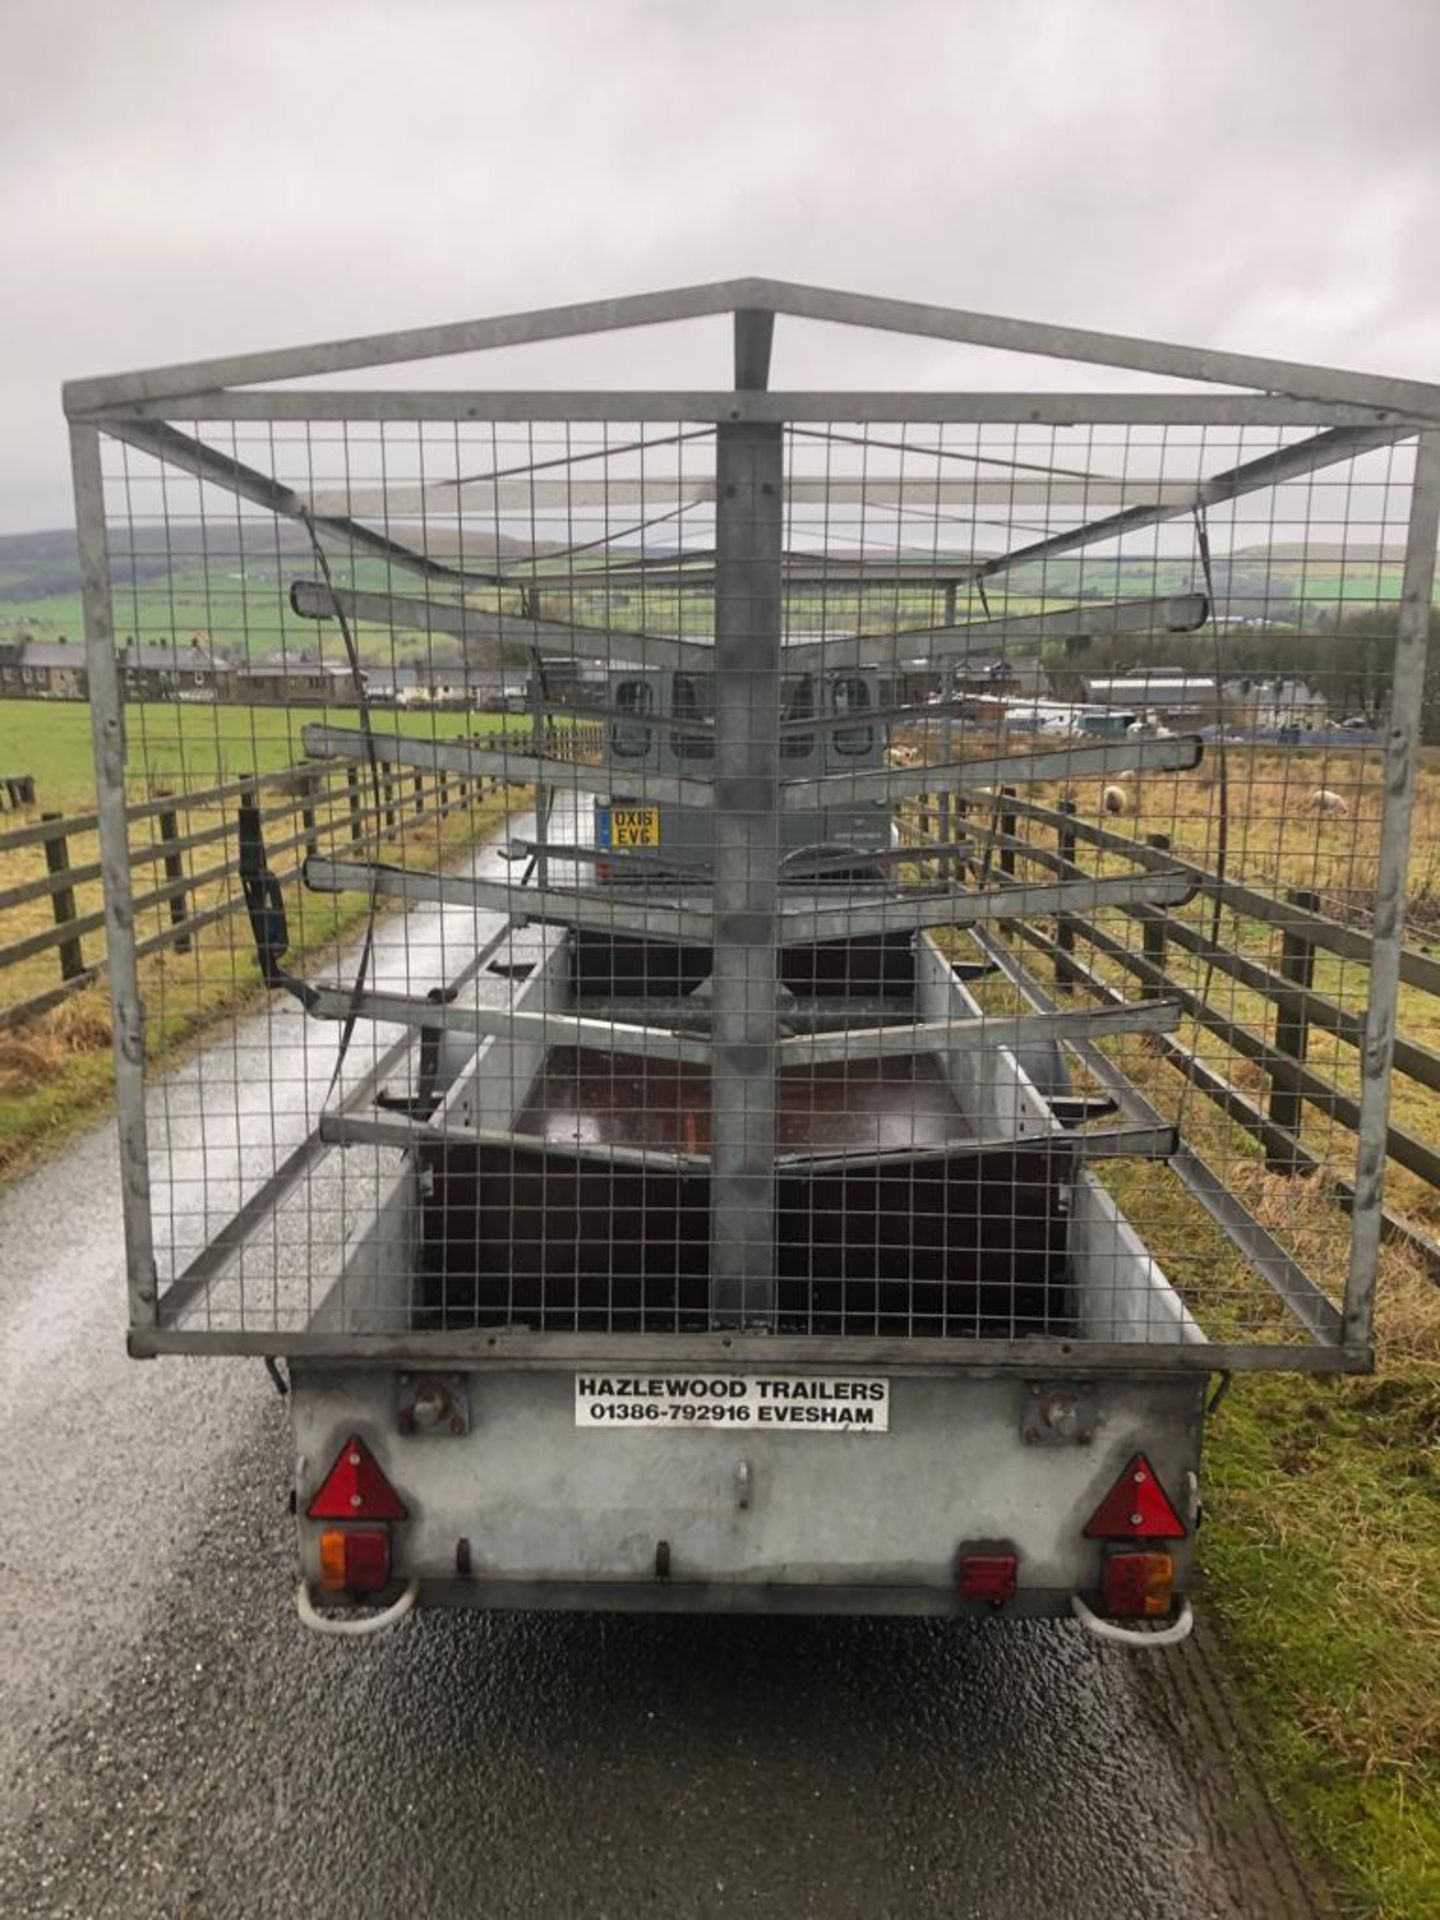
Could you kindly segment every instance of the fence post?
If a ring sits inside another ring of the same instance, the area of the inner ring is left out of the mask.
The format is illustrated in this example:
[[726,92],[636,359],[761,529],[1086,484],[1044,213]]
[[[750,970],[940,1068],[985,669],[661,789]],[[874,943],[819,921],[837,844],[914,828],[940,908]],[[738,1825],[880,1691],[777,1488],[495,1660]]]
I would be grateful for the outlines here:
[[[1056,916],[1055,927],[1056,956],[1054,966],[1054,983],[1058,989],[1069,991],[1075,986],[1075,971],[1068,963],[1068,957],[1074,954],[1075,932],[1072,915],[1061,914]],[[1061,860],[1070,865],[1075,864],[1077,842],[1072,822],[1077,810],[1077,802],[1062,798],[1058,803],[1058,811],[1067,818],[1057,828],[1058,852]],[[1063,873],[1059,877],[1062,881],[1069,876]]]
[[317,834],[317,781],[315,775],[308,775],[304,779],[300,797],[301,801],[300,812],[304,843],[305,859],[315,857],[318,851]]
[[[1142,954],[1145,961],[1163,973],[1167,962],[1167,943],[1164,910],[1159,907],[1146,910],[1142,923]],[[1153,833],[1145,835],[1145,844],[1160,851],[1169,851],[1171,843],[1169,834]],[[1142,987],[1142,997],[1149,999],[1164,998],[1164,982],[1145,981]]]
[[[1283,930],[1279,972],[1299,990],[1294,997],[1277,998],[1275,1042],[1277,1050],[1299,1063],[1307,1057],[1309,1026],[1308,1007],[1303,995],[1313,987],[1315,946],[1302,931],[1288,927]],[[1273,1124],[1298,1137],[1303,1111],[1303,1096],[1296,1087],[1283,1085],[1283,1066],[1280,1074],[1273,1073],[1268,1113]],[[1267,1151],[1267,1170],[1293,1175],[1301,1170],[1299,1156],[1289,1149]],[[1321,910],[1320,896],[1311,889],[1290,890],[1286,896],[1292,905],[1309,913]]]
[[392,763],[385,761],[381,763],[385,829],[387,833],[394,833],[396,822],[395,789]]
[[[956,845],[966,840],[969,820],[969,805],[962,793],[955,793],[953,801]],[[962,878],[968,873],[972,879],[978,876],[979,869],[973,858],[968,861],[956,861],[953,869],[956,879]],[[973,856],[975,850],[973,845],[968,849]]]
[[352,762],[346,768],[346,781],[351,841],[357,843],[363,840],[363,827],[361,817],[361,796],[359,768]]
[[[69,981],[85,972],[81,943],[76,936],[61,941],[58,948],[62,981]],[[45,840],[45,854],[48,873],[52,876],[63,875],[69,871],[68,844],[65,834],[57,834]],[[58,928],[76,919],[76,910],[73,888],[65,885],[55,887],[51,894],[54,923]],[[41,822],[59,821],[64,816],[59,812],[41,812]]]
[[[163,867],[167,885],[184,881],[183,857],[175,844],[179,838],[177,813],[171,809],[158,814],[158,825],[162,844],[171,843],[170,850],[163,854]],[[169,898],[169,918],[172,928],[183,926],[189,915],[184,885]],[[187,933],[177,934],[173,942],[173,949],[178,955],[191,951],[191,936]],[[157,797],[169,799],[169,791],[160,793]]]
[[424,813],[424,778],[422,772],[418,771],[414,775],[413,783],[414,787],[414,809],[417,814]]
[[949,850],[956,838],[954,816],[954,795],[952,790],[944,789],[937,797],[938,815],[937,836],[941,852],[935,867],[936,876],[941,880],[953,880],[954,866]]
[[[999,816],[999,830],[1002,840],[1013,840],[1016,834],[1017,816],[1013,810],[1006,810],[1002,807]],[[1008,877],[1014,877],[1016,870],[1016,852],[1013,845],[1000,847],[999,864],[1001,873]],[[1018,793],[1014,786],[1003,786],[1001,790],[1002,800],[1013,800]]]

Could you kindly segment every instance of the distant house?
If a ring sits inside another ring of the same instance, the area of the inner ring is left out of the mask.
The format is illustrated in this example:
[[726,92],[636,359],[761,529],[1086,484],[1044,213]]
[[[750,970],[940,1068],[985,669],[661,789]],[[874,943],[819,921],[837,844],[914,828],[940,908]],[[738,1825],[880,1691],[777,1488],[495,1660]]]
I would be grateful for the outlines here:
[[358,706],[358,694],[349,665],[296,659],[282,654],[260,661],[241,663],[233,669],[234,699],[240,704],[289,706],[293,705]]
[[60,700],[84,700],[88,692],[88,675],[83,644],[62,639],[56,642],[41,642],[26,638],[0,645],[0,697]]
[[367,694],[376,704],[501,711],[510,686],[522,693],[524,684],[513,672],[508,676],[498,667],[468,665],[460,662],[416,662],[374,666],[366,672]]
[[977,724],[991,724],[1004,717],[1010,699],[1023,693],[1037,697],[1043,690],[1035,680],[1022,677],[1015,662],[998,659],[963,661],[954,668],[949,697],[958,704],[961,716]]
[[612,668],[626,663],[613,662],[610,667],[590,663],[571,656],[542,657],[539,667],[544,689],[538,688],[535,672],[531,672],[525,683],[526,704],[532,705],[539,692],[542,706],[597,707],[605,705]]
[[186,644],[150,644],[128,641],[117,653],[124,698],[130,701],[176,701],[209,705],[220,699],[226,678],[226,667],[196,641]]
[[1244,678],[1225,684],[1224,692],[1228,714],[1243,724],[1265,731],[1297,728],[1307,730],[1325,726],[1328,720],[1328,704],[1323,693],[1301,679],[1270,678]]
[[[116,654],[124,700],[132,702],[169,702],[210,705],[219,702],[267,705],[356,706],[359,700],[348,665],[302,660],[285,654],[233,666],[216,656],[196,638],[186,643],[140,643],[127,639]],[[0,644],[0,698],[83,700],[89,696],[85,646],[77,641],[42,642],[27,638]]]
[[1088,677],[1083,681],[1084,699],[1087,706],[1110,709],[1128,709],[1140,714],[1154,716],[1167,725],[1181,728],[1214,723],[1220,718],[1222,695],[1214,677],[1187,674],[1177,670],[1157,670],[1114,677]]
[[[139,644],[128,640],[116,653],[124,699],[131,701],[188,701],[212,703],[222,696],[226,675],[225,667],[197,642],[186,645]],[[0,645],[0,697],[57,700],[85,700],[89,684],[84,644],[63,638],[53,642],[25,639]]]
[[1015,661],[997,658],[962,662],[954,668],[953,697],[1014,695],[1023,691],[1025,684]]

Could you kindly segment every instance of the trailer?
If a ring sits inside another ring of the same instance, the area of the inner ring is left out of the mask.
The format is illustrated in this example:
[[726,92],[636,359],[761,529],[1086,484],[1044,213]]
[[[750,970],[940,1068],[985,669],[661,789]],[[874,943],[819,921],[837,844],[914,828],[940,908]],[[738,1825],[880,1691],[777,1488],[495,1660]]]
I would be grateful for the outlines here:
[[[756,280],[73,383],[66,390],[83,561],[134,1355],[262,1355],[290,1395],[301,1620],[322,1632],[374,1633],[421,1606],[1043,1615],[1128,1645],[1169,1645],[1187,1634],[1206,1409],[1235,1373],[1275,1367],[1337,1372],[1370,1365],[1410,813],[1440,495],[1437,388]],[[969,657],[1038,683],[1098,644],[1153,663],[1172,645],[1226,647],[1212,560],[1274,538],[1340,547],[1360,523],[1371,547],[1401,543],[1396,640],[1384,743],[1325,769],[1349,804],[1323,825],[1266,795],[1286,769],[1198,733],[1008,738],[944,692]],[[1289,1178],[1222,1119],[1239,1022],[1213,1012],[1226,861],[1264,832],[1270,891],[1245,870],[1257,943],[1294,930],[1293,847],[1336,900],[1369,890],[1372,961],[1325,983],[1344,1008],[1356,1086],[1354,1150],[1297,1087],[1271,1117],[1297,1156]],[[126,700],[113,638],[124,589],[109,567],[142,525],[210,558],[211,635],[244,652],[268,622],[345,670],[346,712],[289,716],[283,736],[228,708],[168,725]],[[733,324],[733,385],[710,392],[337,387],[345,371],[719,316]],[[1145,391],[771,392],[776,316],[1123,368],[1152,377]],[[165,942],[163,888],[137,913],[131,802],[163,779],[233,852],[246,912],[180,954]],[[371,712],[366,673],[439,638],[471,667],[531,666],[525,710],[478,734],[469,714]],[[278,879],[265,783],[295,766],[346,768],[345,803],[306,816],[303,885]],[[192,1017],[217,963],[264,996],[224,1045],[162,1070],[146,1044]],[[299,526],[312,550],[263,610],[234,567]],[[1134,813],[1144,793],[1146,832],[1066,833],[1081,813]],[[1196,880],[1218,845],[1221,887]],[[1160,966],[1168,927],[1185,963]]]

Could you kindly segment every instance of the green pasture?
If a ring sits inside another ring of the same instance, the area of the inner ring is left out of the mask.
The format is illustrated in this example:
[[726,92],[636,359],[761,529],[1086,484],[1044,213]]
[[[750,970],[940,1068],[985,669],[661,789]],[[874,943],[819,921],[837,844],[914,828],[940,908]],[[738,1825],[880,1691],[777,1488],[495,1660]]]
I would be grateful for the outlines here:
[[[138,798],[152,786],[198,787],[249,774],[279,771],[305,757],[302,727],[319,722],[358,729],[361,720],[356,708],[270,708],[137,702],[126,706],[127,775]],[[89,708],[87,703],[0,699],[0,775],[33,774],[41,808],[74,811],[90,806],[95,794]],[[376,734],[400,733],[427,740],[454,740],[471,733],[529,732],[529,717],[455,712],[399,712],[386,709],[372,716]]]

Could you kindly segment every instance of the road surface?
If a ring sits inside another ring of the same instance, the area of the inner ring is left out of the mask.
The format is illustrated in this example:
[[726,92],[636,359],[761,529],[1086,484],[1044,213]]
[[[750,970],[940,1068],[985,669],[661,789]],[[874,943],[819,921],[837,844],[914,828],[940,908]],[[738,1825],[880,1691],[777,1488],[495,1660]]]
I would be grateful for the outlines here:
[[[0,1444],[5,1494],[0,1543],[0,1913],[93,1920],[252,1920],[309,1913],[422,1919],[729,1915],[918,1920],[1296,1920],[1315,1911],[1253,1781],[1235,1765],[1233,1733],[1194,1653],[1127,1658],[1052,1623],[419,1615],[379,1642],[321,1642],[295,1620],[286,1412],[258,1361],[126,1360],[117,1160],[106,1125],[0,1196]],[[176,1076],[176,1089],[246,1056],[244,1027]],[[311,1047],[303,1083],[325,1083],[325,1046]]]

